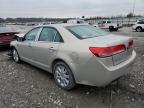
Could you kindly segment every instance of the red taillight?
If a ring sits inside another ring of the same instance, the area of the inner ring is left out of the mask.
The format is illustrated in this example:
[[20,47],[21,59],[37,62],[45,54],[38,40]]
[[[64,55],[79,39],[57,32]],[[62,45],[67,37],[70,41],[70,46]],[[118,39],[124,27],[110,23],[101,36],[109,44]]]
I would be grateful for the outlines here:
[[132,39],[130,42],[129,40],[128,47],[129,48],[131,48],[132,47],[134,43]]
[[125,45],[116,45],[118,46],[106,47],[91,47],[89,48],[92,53],[96,56],[102,58],[109,57],[116,54],[120,53],[126,50]]

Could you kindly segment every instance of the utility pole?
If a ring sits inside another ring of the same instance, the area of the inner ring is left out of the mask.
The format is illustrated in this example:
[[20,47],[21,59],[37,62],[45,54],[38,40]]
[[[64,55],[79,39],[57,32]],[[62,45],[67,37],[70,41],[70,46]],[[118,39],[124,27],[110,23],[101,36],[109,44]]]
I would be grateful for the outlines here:
[[133,3],[133,11],[132,12],[134,17],[135,9],[136,0],[134,0]]

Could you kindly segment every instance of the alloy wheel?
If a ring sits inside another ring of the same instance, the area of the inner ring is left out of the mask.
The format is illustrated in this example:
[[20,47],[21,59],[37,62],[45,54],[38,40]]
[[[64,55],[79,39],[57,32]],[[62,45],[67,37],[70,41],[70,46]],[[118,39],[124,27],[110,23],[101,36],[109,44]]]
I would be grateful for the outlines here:
[[19,57],[17,52],[14,48],[13,50],[13,54],[12,52],[13,56],[13,58],[15,62],[19,62]]
[[60,86],[65,87],[67,87],[69,84],[70,80],[70,76],[68,74],[68,70],[62,65],[58,65],[55,70],[55,75],[56,79]]

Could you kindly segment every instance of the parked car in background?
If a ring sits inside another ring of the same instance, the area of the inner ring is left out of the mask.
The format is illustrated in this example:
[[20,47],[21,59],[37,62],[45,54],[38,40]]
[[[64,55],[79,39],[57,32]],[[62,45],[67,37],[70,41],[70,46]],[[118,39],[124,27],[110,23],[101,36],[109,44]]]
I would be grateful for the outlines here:
[[136,32],[140,32],[144,30],[144,20],[142,20],[137,22],[133,25],[132,29],[138,31]]
[[5,46],[9,46],[11,41],[15,40],[16,37],[15,34],[19,33],[17,32],[11,28],[6,26],[1,26],[0,29],[0,47]]
[[20,60],[27,62],[35,66],[54,74],[54,78],[57,85],[65,90],[69,90],[76,86],[76,84],[83,84],[97,86],[105,86],[110,83],[114,80],[118,78],[131,71],[131,66],[136,56],[136,54],[133,48],[133,39],[129,37],[121,36],[116,36],[102,30],[86,24],[54,24],[52,25],[48,25],[36,27],[31,30],[23,36],[19,38],[15,41],[11,42],[11,48],[12,56],[15,62],[20,62]]
[[139,22],[144,21],[144,18],[140,18],[142,19],[138,19],[137,22]]
[[87,22],[81,19],[71,19],[67,21],[67,23],[76,24],[89,24]]
[[1,23],[0,22],[0,27],[6,27],[6,25]]
[[110,31],[116,31],[120,28],[122,28],[122,24],[113,23],[109,20],[104,20],[98,23],[93,24],[93,26],[99,28],[104,29],[108,29]]
[[27,23],[24,25],[29,26],[37,26],[38,24],[39,23],[34,23],[30,22],[32,23]]

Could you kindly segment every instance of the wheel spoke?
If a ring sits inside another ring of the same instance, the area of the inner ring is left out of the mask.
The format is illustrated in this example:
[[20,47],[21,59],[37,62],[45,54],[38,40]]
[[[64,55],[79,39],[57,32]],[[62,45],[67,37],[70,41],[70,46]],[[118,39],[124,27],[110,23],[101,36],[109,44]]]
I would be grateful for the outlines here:
[[63,76],[67,79],[69,79],[69,75],[65,75]]
[[62,71],[60,67],[57,67],[57,69],[60,73]]
[[55,71],[57,75],[60,75],[60,72],[57,70]]
[[64,82],[66,86],[68,85],[69,81],[66,79],[64,79]]
[[56,76],[57,79],[61,79],[61,76],[59,75]]

